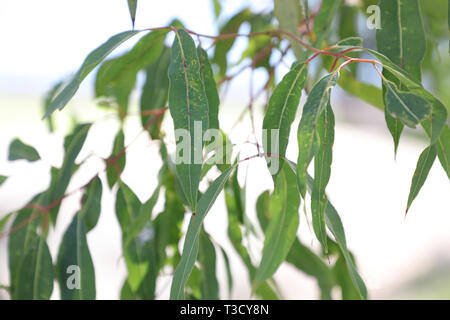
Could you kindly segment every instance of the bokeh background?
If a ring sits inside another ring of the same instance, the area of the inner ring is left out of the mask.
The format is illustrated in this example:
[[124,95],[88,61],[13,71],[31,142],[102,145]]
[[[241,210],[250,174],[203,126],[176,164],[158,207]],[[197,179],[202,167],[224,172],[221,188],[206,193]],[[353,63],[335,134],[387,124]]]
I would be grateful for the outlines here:
[[[332,174],[328,189],[329,196],[340,213],[346,232],[348,245],[355,255],[362,276],[368,286],[370,298],[377,299],[418,298],[450,298],[450,183],[438,160],[434,163],[427,181],[406,217],[404,213],[411,180],[419,154],[428,145],[423,134],[405,130],[395,159],[392,139],[384,123],[383,113],[355,98],[350,97],[337,88],[332,94],[332,103],[337,117]],[[61,166],[64,134],[69,131],[75,119],[96,122],[77,161],[95,154],[75,175],[67,191],[76,189],[104,167],[100,158],[110,154],[115,133],[119,124],[111,114],[99,108],[94,100],[93,86],[94,72],[87,78],[74,98],[64,110],[55,114],[56,131],[51,134],[42,118],[43,97],[53,84],[74,72],[88,53],[112,35],[131,28],[126,0],[66,1],[50,0],[31,1],[23,0],[0,0],[0,25],[2,44],[0,51],[0,174],[10,177],[0,188],[0,217],[21,208],[36,194],[48,187],[50,165]],[[96,270],[97,298],[117,300],[126,271],[121,254],[120,229],[114,213],[114,193],[104,188],[101,218],[96,228],[87,237]],[[159,1],[139,0],[136,21],[136,29],[165,26],[176,16],[190,29],[206,34],[218,34],[211,0],[173,0]],[[127,164],[122,179],[130,185],[142,201],[148,199],[156,185],[156,175],[162,162],[156,156],[158,147],[142,130],[139,119],[131,116],[125,127],[125,144],[133,142],[127,154]],[[248,102],[250,72],[245,72],[233,81],[220,106],[221,125],[227,133]],[[281,265],[275,276],[286,299],[315,299],[319,296],[315,281],[286,265]],[[261,158],[242,165],[240,182],[247,181],[247,211],[251,219],[255,217],[255,200],[262,191],[273,188],[271,178]],[[49,245],[54,258],[63,233],[79,206],[81,193],[76,193],[63,202],[56,229],[49,234]],[[207,231],[227,249],[231,247],[226,238],[226,214],[223,195],[219,197],[205,221]],[[21,161],[7,162],[8,144],[15,136],[39,150],[42,160],[35,163]],[[425,84],[430,90],[443,92],[450,87],[449,75],[448,42],[437,43],[437,52],[441,54],[437,64],[443,74],[436,83],[425,79]],[[244,6],[251,6],[253,10],[270,11],[273,5],[271,0],[246,1],[224,0],[222,19],[228,17]],[[244,143],[250,135],[249,118],[245,120],[232,131],[231,138],[238,145],[243,156],[255,154],[254,146]],[[9,281],[7,266],[7,238],[0,238],[0,284],[7,285]],[[299,237],[317,250],[319,244],[313,238],[303,213],[300,220]],[[232,298],[250,298],[250,288],[247,281],[235,281]],[[171,278],[169,274],[158,281],[158,299],[168,299]],[[236,279],[248,277],[237,256],[232,256],[232,270]],[[229,58],[237,60],[247,42],[239,38]],[[361,70],[366,81],[380,86],[379,80],[372,70]],[[255,109],[257,128],[261,128],[263,114],[261,106],[265,101],[257,101]],[[296,158],[296,130],[292,130],[291,142],[287,155]],[[294,58],[288,56],[275,77],[279,81]],[[266,75],[255,71],[254,88],[264,85]],[[218,262],[219,282],[225,283],[223,261]],[[117,49],[116,53],[130,48],[138,39],[133,39]],[[137,110],[138,90],[132,96],[131,110]],[[257,258],[262,244],[254,243],[250,249]],[[367,41],[373,40],[375,30],[364,30]],[[167,115],[163,126],[170,132],[171,120]],[[0,299],[8,299],[6,291],[0,289]],[[59,298],[56,284],[53,298]],[[244,25],[240,31],[246,33],[249,27]],[[139,78],[137,88],[141,86],[143,79]],[[363,16],[360,25],[366,25]],[[292,126],[297,128],[298,120]]]

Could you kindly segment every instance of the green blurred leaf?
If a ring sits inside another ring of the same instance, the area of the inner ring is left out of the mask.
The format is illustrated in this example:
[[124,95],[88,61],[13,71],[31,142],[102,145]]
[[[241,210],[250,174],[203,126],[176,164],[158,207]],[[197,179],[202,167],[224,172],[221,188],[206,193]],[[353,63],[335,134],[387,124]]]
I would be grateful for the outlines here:
[[52,258],[47,244],[44,237],[36,235],[32,237],[36,238],[31,247],[27,248],[21,264],[17,272],[16,286],[17,285],[13,299],[24,300],[48,300],[50,297],[53,290],[53,267]]
[[115,137],[113,144],[113,149],[110,157],[106,160],[106,164],[107,168],[106,171],[107,175],[107,179],[109,187],[112,188],[119,179],[123,171],[126,164],[125,147],[125,140],[124,133],[122,128],[120,128]]
[[56,96],[53,100],[45,113],[44,118],[48,116],[58,109],[61,110],[70,100],[76,92],[84,78],[118,46],[122,43],[141,31],[126,31],[121,33],[120,33],[113,36],[104,43],[89,54],[86,58],[81,66],[72,78]]
[[299,125],[297,135],[299,152],[297,164],[297,173],[299,185],[299,189],[302,196],[304,199],[306,192],[307,169],[312,159],[318,150],[318,136],[316,128],[316,125],[320,115],[326,107],[329,102],[331,88],[337,83],[338,73],[332,73],[321,78],[313,87],[303,108],[302,116]]
[[[202,149],[204,144],[203,137],[204,133],[209,127],[209,119],[208,102],[200,72],[200,64],[194,41],[185,30],[179,28],[176,32],[171,52],[171,62],[169,68],[169,78],[170,82],[169,93],[169,104],[170,112],[174,122],[174,126],[176,134],[182,131],[188,133],[190,137],[183,135],[183,139],[187,139],[191,141],[177,141],[176,157],[178,161],[177,167],[177,173],[187,200],[192,211],[196,213],[197,199],[197,192],[201,174],[202,160]],[[196,123],[201,125],[201,132],[196,132],[195,127]],[[181,137],[175,136],[177,140]],[[183,153],[181,160],[180,153]]]
[[39,160],[40,160],[40,158],[39,154],[36,150],[36,149],[22,142],[19,138],[15,138],[10,144],[9,149],[8,161],[20,160],[23,159],[32,162]]
[[71,223],[65,232],[59,249],[57,267],[58,277],[61,295],[61,299],[66,300],[95,300],[96,295],[95,276],[95,271],[87,241],[85,223],[81,214],[77,213],[74,217]]
[[102,186],[101,180],[97,177],[87,186],[83,199],[83,204],[81,209],[79,213],[85,222],[86,226],[86,233],[93,229],[96,225],[99,219],[101,210]]
[[324,248],[326,255],[328,252],[326,227],[324,210],[327,202],[325,194],[325,190],[331,175],[332,151],[334,140],[334,125],[335,123],[333,111],[329,102],[317,121],[317,129],[320,141],[319,149],[314,159],[314,183],[311,198],[311,205],[313,228],[317,237]]
[[216,84],[214,77],[213,71],[210,64],[208,56],[206,51],[199,46],[197,48],[197,52],[200,64],[200,72],[205,89],[205,91],[208,102],[209,128],[219,129],[219,120],[218,115],[220,102]]
[[409,195],[407,204],[406,213],[407,213],[414,199],[415,199],[423,185],[433,164],[437,153],[436,148],[433,144],[424,150],[420,155],[412,181]]
[[140,101],[141,121],[143,127],[148,129],[152,139],[159,139],[160,137],[159,128],[162,117],[158,118],[159,121],[148,122],[155,116],[150,114],[144,114],[147,112],[152,112],[149,110],[156,110],[164,108],[167,103],[169,86],[168,71],[170,60],[170,48],[166,47],[165,46],[159,58],[153,63],[146,68],[146,81],[143,87]]
[[9,178],[7,176],[0,175],[0,186]]
[[203,230],[201,230],[199,238],[199,252],[198,254],[201,267],[201,283],[202,299],[213,300],[219,300],[219,286],[216,275],[216,255],[214,246],[207,233]]
[[296,187],[296,177],[294,172],[289,166],[285,166],[276,179],[274,192],[271,197],[270,202],[271,220],[267,227],[262,258],[256,273],[254,281],[256,286],[272,276],[280,265],[285,259],[295,239],[299,222],[299,217],[298,210],[300,203],[300,198],[299,193]]
[[[274,0],[274,14],[277,19],[279,23],[280,29],[287,31],[300,38],[298,27],[300,23],[302,17],[301,12],[300,2],[296,0]],[[304,49],[301,44],[296,41],[290,37],[287,37],[288,40],[292,48],[297,59],[301,59],[305,58]]]
[[128,4],[128,6],[132,23],[132,26],[134,30],[135,21],[137,6],[137,0],[127,0]]
[[222,173],[209,187],[200,199],[198,205],[198,209],[195,215],[191,217],[184,244],[182,258],[175,271],[171,287],[170,299],[180,300],[184,298],[184,286],[188,279],[193,267],[198,254],[199,246],[199,235],[201,226],[206,215],[215,201],[234,169],[233,166]]
[[[306,64],[297,64],[292,67],[291,71],[287,73],[275,89],[270,98],[267,110],[263,122],[263,129],[267,136],[263,138],[263,143],[264,151],[269,154],[275,154],[284,157],[288,143],[291,125],[294,120],[299,103],[303,87],[307,78],[308,69]],[[278,157],[268,157],[270,160],[269,170],[272,166],[279,169],[275,172],[271,170],[274,180],[281,169],[280,162]],[[274,137],[272,137],[272,130],[278,130],[274,132]]]
[[314,47],[321,47],[322,42],[328,35],[331,29],[333,19],[338,9],[341,4],[341,0],[327,0],[322,2],[319,13],[314,17],[314,22],[313,29],[315,37],[314,42]]

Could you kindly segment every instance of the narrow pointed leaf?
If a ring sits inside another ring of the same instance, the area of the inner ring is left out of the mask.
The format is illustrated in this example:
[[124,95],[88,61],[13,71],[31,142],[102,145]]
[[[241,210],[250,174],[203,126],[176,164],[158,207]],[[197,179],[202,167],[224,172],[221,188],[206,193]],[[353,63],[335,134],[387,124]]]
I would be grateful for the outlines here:
[[[185,30],[180,29],[175,32],[175,37],[171,52],[171,62],[169,68],[169,78],[170,82],[169,93],[169,104],[170,112],[174,122],[174,126],[176,134],[176,140],[180,138],[176,133],[181,133],[183,140],[187,139],[188,141],[178,141],[176,154],[177,160],[177,171],[184,193],[193,212],[196,212],[198,187],[201,174],[202,160],[203,136],[204,132],[209,128],[209,123],[208,102],[200,72],[200,63],[194,41]],[[201,126],[200,130],[195,130],[195,126]],[[181,153],[183,158],[179,158]]]
[[[301,96],[301,92],[304,86],[308,71],[306,64],[296,64],[285,76],[275,89],[269,101],[268,107],[263,122],[263,129],[266,135],[263,139],[263,145],[265,153],[278,155],[284,158],[289,139],[291,125],[294,120]],[[281,167],[279,166],[280,162],[278,157],[270,157],[270,165],[268,164],[271,173],[275,178]]]
[[261,283],[272,276],[280,265],[285,259],[295,239],[299,222],[299,217],[298,210],[300,203],[300,198],[299,193],[296,187],[296,177],[294,172],[289,166],[285,166],[278,176],[276,182],[276,186],[273,194],[270,200],[270,209],[272,218],[267,227],[262,258],[256,273],[254,281],[257,285]]
[[320,10],[317,15],[314,19],[314,24],[313,29],[315,38],[314,41],[314,47],[320,47],[322,42],[328,35],[331,29],[333,17],[334,17],[338,9],[341,4],[341,0],[330,0],[326,1],[322,1],[321,5]]
[[14,299],[23,300],[48,300],[50,297],[53,290],[53,267],[52,258],[47,244],[43,236],[34,235],[37,239],[30,248],[29,246],[18,271],[17,286],[15,292]]
[[23,159],[32,162],[36,161],[41,159],[40,158],[39,153],[37,152],[35,148],[24,143],[23,143],[20,139],[16,138],[10,143],[9,150],[8,161],[20,160]]
[[297,134],[299,151],[297,165],[297,171],[299,186],[302,197],[304,198],[306,193],[307,173],[308,166],[318,149],[318,136],[316,126],[318,119],[320,115],[326,107],[329,101],[331,88],[337,83],[338,73],[332,73],[321,78],[313,87],[303,108],[302,117],[300,121]]
[[[301,21],[301,9],[299,1],[295,0],[274,0],[274,14],[278,21],[281,29],[289,32],[298,37],[300,37],[298,27]],[[299,43],[290,37],[287,38],[293,49],[295,55],[298,60],[304,58],[304,54],[305,50]]]
[[0,186],[6,181],[8,177],[6,176],[0,175]]
[[83,200],[83,204],[79,214],[80,214],[85,222],[86,226],[86,233],[93,229],[96,225],[99,219],[101,210],[102,186],[100,179],[97,176],[89,185],[86,190]]
[[45,113],[44,118],[48,116],[58,109],[60,110],[65,107],[65,106],[75,94],[84,78],[117,47],[125,41],[141,31],[126,31],[121,33],[120,33],[113,36],[100,46],[88,55],[81,66],[71,80],[66,84],[62,90],[53,100]]
[[421,154],[418,161],[414,174],[412,181],[409,195],[407,204],[406,213],[407,213],[414,199],[415,199],[423,185],[433,164],[437,153],[436,148],[433,144],[424,150]]
[[415,126],[431,115],[432,108],[430,103],[425,99],[418,95],[412,93],[400,91],[396,88],[395,84],[389,81],[383,81],[384,85],[386,89],[385,98],[386,110],[394,117],[399,119],[404,124],[415,129]]
[[208,102],[209,128],[219,129],[219,120],[218,116],[219,108],[219,97],[216,84],[214,77],[213,71],[206,51],[199,46],[197,48],[197,53],[199,58],[200,66],[200,73],[203,81]]
[[95,276],[95,272],[92,260],[87,241],[85,223],[81,215],[78,212],[74,217],[71,223],[65,233],[59,250],[57,268],[61,295],[61,299],[66,300],[94,300],[96,296]]
[[119,179],[126,164],[125,147],[125,139],[122,127],[117,133],[113,143],[113,149],[110,157],[106,160],[106,164],[107,168],[106,171],[108,184],[111,189]]
[[169,86],[168,71],[170,60],[170,48],[166,47],[165,46],[159,58],[153,63],[146,68],[146,81],[143,87],[140,102],[141,120],[142,126],[148,130],[153,140],[154,139],[159,139],[159,131],[160,121],[153,121],[149,126],[149,121],[155,116],[144,114],[152,111],[149,110],[156,110],[164,108],[167,104]]
[[199,261],[201,265],[202,276],[201,285],[202,299],[211,300],[219,300],[219,286],[216,274],[216,255],[214,246],[208,235],[205,231],[201,231],[199,239]]
[[134,30],[135,21],[137,6],[137,0],[127,0],[128,4],[128,6],[132,23],[132,26]]
[[184,287],[194,266],[198,254],[199,246],[199,235],[203,220],[218,196],[234,169],[234,166],[225,171],[213,182],[200,199],[198,205],[196,215],[191,218],[187,232],[183,248],[183,252],[181,260],[176,268],[172,282],[170,295],[170,299],[180,300],[184,298]]
[[327,202],[325,194],[325,189],[331,176],[332,149],[334,141],[334,115],[329,101],[327,106],[321,115],[317,123],[317,129],[320,140],[320,146],[314,162],[314,182],[311,199],[311,205],[313,228],[317,238],[319,239],[326,253],[328,254],[325,215],[324,211]]

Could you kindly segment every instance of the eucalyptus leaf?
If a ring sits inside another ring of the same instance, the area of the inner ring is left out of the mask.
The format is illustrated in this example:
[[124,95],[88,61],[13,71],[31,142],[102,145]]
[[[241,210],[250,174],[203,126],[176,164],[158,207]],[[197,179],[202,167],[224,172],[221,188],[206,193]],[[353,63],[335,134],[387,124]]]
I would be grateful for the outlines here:
[[10,144],[9,149],[8,160],[11,161],[24,159],[25,160],[32,162],[39,160],[40,160],[40,158],[39,154],[36,150],[36,149],[22,142],[19,138],[15,138]]

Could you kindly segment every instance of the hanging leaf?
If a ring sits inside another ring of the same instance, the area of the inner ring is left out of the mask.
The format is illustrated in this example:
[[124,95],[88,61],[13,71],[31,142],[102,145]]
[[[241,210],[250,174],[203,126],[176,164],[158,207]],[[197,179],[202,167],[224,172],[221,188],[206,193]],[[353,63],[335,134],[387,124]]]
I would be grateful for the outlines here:
[[0,175],[0,186],[6,181],[8,177],[6,176]]
[[338,9],[341,4],[341,0],[327,0],[322,2],[320,9],[317,15],[314,19],[314,24],[313,29],[315,38],[313,47],[321,47],[322,42],[328,35],[331,29],[332,25],[332,21]]
[[88,186],[84,195],[82,203],[82,207],[79,213],[85,222],[86,226],[86,233],[93,229],[96,225],[99,219],[101,210],[102,186],[100,179],[97,176]]
[[120,128],[115,137],[113,144],[113,149],[110,157],[106,160],[106,164],[107,168],[106,171],[107,175],[107,179],[109,187],[112,188],[117,181],[120,177],[123,171],[126,164],[125,147],[125,139],[124,135],[123,128]]
[[148,129],[152,139],[160,139],[159,129],[162,117],[159,118],[158,121],[152,120],[153,122],[149,124],[151,119],[153,119],[154,115],[146,114],[151,112],[151,110],[156,110],[164,108],[167,103],[169,86],[168,71],[170,60],[170,48],[166,47],[165,46],[158,60],[151,64],[146,69],[146,80],[142,90],[142,94],[140,100],[141,121],[143,127]]
[[83,63],[71,80],[70,80],[53,100],[45,113],[44,118],[48,117],[51,114],[57,109],[62,110],[65,106],[75,94],[84,78],[100,63],[116,48],[122,43],[141,31],[126,31],[121,33],[120,33],[113,36],[107,41],[89,54],[86,58]]
[[39,160],[40,160],[40,158],[39,154],[36,150],[36,149],[22,142],[19,138],[15,138],[10,144],[9,149],[8,161],[20,160],[23,159],[32,162]]
[[[186,198],[192,211],[196,213],[197,198],[199,181],[201,175],[203,139],[204,132],[209,128],[209,120],[208,102],[200,72],[200,64],[194,41],[185,30],[180,29],[175,32],[175,37],[171,52],[171,62],[169,68],[169,78],[170,82],[169,93],[169,105],[170,111],[174,124],[176,139],[182,137],[183,141],[177,141],[176,159],[177,165],[177,172]],[[196,130],[195,126],[200,126],[200,130]]]
[[[298,27],[301,21],[302,16],[301,13],[301,9],[299,1],[295,0],[274,0],[274,14],[279,23],[281,29],[287,31],[300,38]],[[296,41],[290,37],[287,37],[288,40],[293,49],[295,55],[297,59],[301,59],[305,58],[304,51],[305,51],[301,44]]]
[[254,279],[255,284],[259,284],[273,275],[279,266],[285,259],[295,239],[299,222],[298,210],[300,203],[299,193],[296,187],[296,177],[294,172],[289,166],[285,166],[277,178],[275,190],[271,197],[270,202],[271,220],[267,227],[262,258]]
[[326,107],[329,101],[331,88],[337,83],[338,73],[332,73],[321,78],[313,87],[303,108],[302,117],[300,121],[297,134],[299,151],[297,165],[297,173],[299,185],[299,191],[304,199],[306,192],[307,170],[308,166],[318,149],[318,139],[316,127],[317,122],[320,115]]
[[53,290],[53,267],[52,258],[47,244],[43,236],[39,236],[36,234],[32,236],[37,240],[33,242],[32,246],[27,249],[19,268],[17,271],[16,288],[13,298],[20,300],[48,300],[50,297]]
[[209,128],[219,129],[219,121],[218,117],[219,107],[220,102],[216,84],[214,77],[213,71],[210,64],[208,56],[205,50],[198,46],[197,49],[197,53],[199,58],[200,66],[200,73],[203,81],[208,102]]
[[[297,64],[292,67],[291,71],[286,74],[282,80],[277,86],[271,96],[263,123],[263,131],[266,135],[263,139],[263,146],[266,153],[270,155],[272,154],[284,157],[288,143],[291,125],[294,120],[299,103],[303,87],[307,78],[308,69],[306,64]],[[275,180],[277,173],[281,170],[279,157],[268,157],[271,165],[267,164]]]
[[219,285],[217,280],[216,271],[216,255],[214,246],[207,233],[203,230],[201,230],[199,238],[199,261],[201,265],[201,285],[202,299],[211,300],[219,300]]
[[414,199],[415,199],[423,185],[433,164],[437,153],[436,148],[433,144],[424,150],[420,155],[412,181],[407,205],[406,212],[407,213]]
[[172,282],[170,295],[170,299],[180,300],[184,298],[184,287],[194,266],[198,254],[199,246],[199,234],[201,226],[206,215],[215,201],[234,169],[233,166],[222,173],[209,187],[200,199],[198,205],[198,209],[195,216],[192,216],[186,235],[183,250],[182,258],[175,271]]
[[[58,81],[47,93],[44,99],[43,104],[43,113],[45,114],[49,108],[53,99],[60,90],[63,87],[64,83],[63,81]],[[48,128],[50,132],[54,132],[54,125],[53,118],[49,116],[47,119]]]
[[134,29],[135,24],[135,20],[137,7],[137,0],[127,0],[128,2],[128,6],[132,23],[132,28]]
[[58,277],[61,295],[62,300],[94,300],[96,296],[95,277],[95,272],[88,245],[86,235],[86,230],[85,223],[81,214],[77,213],[74,217],[71,223],[65,232],[59,249],[57,267]]
[[325,194],[325,190],[331,175],[332,151],[334,140],[334,115],[330,103],[328,102],[327,106],[321,114],[317,123],[317,130],[320,141],[320,145],[314,163],[314,183],[311,198],[311,205],[313,228],[317,237],[321,243],[327,255],[328,254],[326,226],[324,210],[327,202]]
[[160,56],[164,46],[164,40],[169,30],[159,30],[151,32],[140,39],[132,49],[121,56],[117,58],[111,59],[104,62],[99,69],[96,77],[95,90],[97,97],[113,97],[117,103],[120,109],[120,114],[121,119],[125,117],[128,109],[128,103],[129,97],[135,85],[137,75],[138,71],[146,67],[157,60]]
[[399,119],[404,124],[413,128],[422,121],[431,115],[432,108],[430,103],[425,99],[418,95],[412,93],[399,91],[393,82],[385,80],[383,83],[386,89],[385,100],[386,110],[394,117]]

